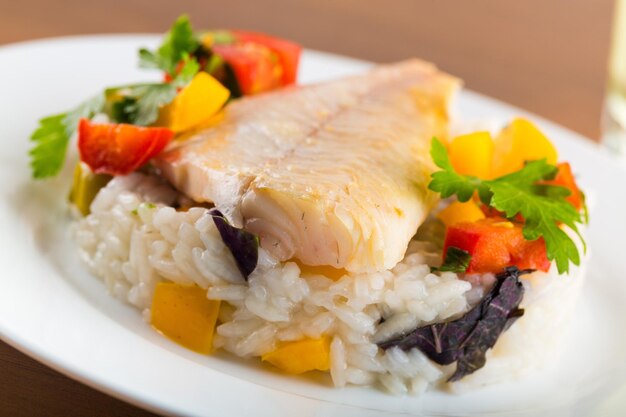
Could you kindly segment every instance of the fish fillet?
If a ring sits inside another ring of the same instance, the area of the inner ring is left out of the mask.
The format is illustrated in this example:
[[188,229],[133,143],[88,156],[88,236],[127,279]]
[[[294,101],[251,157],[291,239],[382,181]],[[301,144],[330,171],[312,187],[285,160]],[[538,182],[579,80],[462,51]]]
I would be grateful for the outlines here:
[[352,272],[365,272],[389,269],[402,259],[409,241],[436,201],[436,197],[426,188],[433,168],[429,153],[431,138],[446,136],[448,100],[459,84],[457,79],[440,72],[433,65],[417,60],[410,60],[378,67],[363,75],[316,85],[287,89],[239,100],[226,108],[223,120],[213,127],[198,131],[185,140],[175,143],[156,160],[156,165],[174,186],[197,202],[211,202],[233,222],[260,236],[262,246],[280,260],[295,259],[306,265],[342,268]]

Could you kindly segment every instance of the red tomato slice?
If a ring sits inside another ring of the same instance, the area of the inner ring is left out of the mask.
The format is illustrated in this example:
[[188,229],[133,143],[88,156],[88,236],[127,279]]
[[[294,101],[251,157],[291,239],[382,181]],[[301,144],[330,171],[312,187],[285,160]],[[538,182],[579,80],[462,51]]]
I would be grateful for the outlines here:
[[231,31],[239,41],[245,43],[249,42],[265,46],[277,55],[283,70],[281,79],[283,85],[288,85],[293,84],[296,80],[299,61],[302,48],[299,44],[283,39],[261,33],[237,30]]
[[124,175],[128,174],[139,168],[156,155],[167,145],[174,136],[174,132],[167,128],[153,127],[141,127],[128,124],[98,124],[92,123],[87,119],[81,119],[78,128],[78,144],[81,161],[85,162],[97,174]]
[[506,267],[514,265],[521,269],[532,269],[548,271],[551,265],[547,258],[545,242],[542,238],[532,241],[525,240],[522,233],[522,225],[514,224],[501,219],[489,218],[470,223],[461,223],[448,227],[444,245],[444,260],[448,247],[453,246],[471,253],[472,258],[466,273],[485,273],[490,272],[497,273]]
[[230,65],[234,72],[241,91],[244,95],[248,95],[267,91],[281,86],[282,69],[279,64],[272,55],[272,51],[264,46],[257,44],[248,42],[246,43],[224,44],[217,44],[213,46],[213,51],[220,56]]

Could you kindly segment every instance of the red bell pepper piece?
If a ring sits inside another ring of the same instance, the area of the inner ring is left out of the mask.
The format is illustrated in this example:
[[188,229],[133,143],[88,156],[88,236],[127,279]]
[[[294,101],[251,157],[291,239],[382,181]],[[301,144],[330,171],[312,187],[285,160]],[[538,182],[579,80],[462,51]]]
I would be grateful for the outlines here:
[[488,218],[471,223],[461,223],[448,227],[445,240],[443,255],[445,260],[448,247],[453,246],[471,253],[472,258],[466,273],[498,273],[505,267],[514,265],[521,269],[532,269],[548,271],[550,267],[550,262],[547,258],[545,242],[542,238],[532,241],[525,240],[522,233],[522,225],[509,222],[501,219]]
[[161,152],[174,136],[174,132],[167,128],[155,127],[141,127],[128,124],[100,124],[92,123],[87,119],[81,119],[78,128],[78,144],[81,160],[87,164],[97,174],[124,175],[129,174],[143,165],[149,160]]
[[569,163],[565,162],[557,164],[558,172],[554,180],[545,183],[549,184],[562,186],[570,190],[571,194],[566,199],[579,211],[583,206],[583,195],[577,185]]

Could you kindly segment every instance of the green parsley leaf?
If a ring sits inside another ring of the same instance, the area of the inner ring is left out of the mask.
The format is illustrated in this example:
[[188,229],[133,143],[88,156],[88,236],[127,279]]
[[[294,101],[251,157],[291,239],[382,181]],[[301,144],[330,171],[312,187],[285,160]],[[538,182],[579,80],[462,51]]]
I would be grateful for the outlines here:
[[464,273],[468,268],[471,261],[472,257],[470,253],[462,249],[458,248],[454,246],[449,246],[446,252],[446,256],[443,263],[441,267],[437,268],[431,268],[431,272],[440,271],[444,272],[446,271],[458,273]]
[[30,164],[33,177],[37,179],[49,178],[58,174],[62,168],[65,160],[67,146],[76,129],[78,122],[81,118],[91,118],[96,113],[102,110],[104,103],[104,96],[100,94],[83,103],[76,108],[68,112],[42,118],[39,122],[39,126],[33,133],[30,138],[33,143],[33,145],[29,152],[30,158]]
[[187,15],[181,15],[175,22],[165,36],[163,42],[157,50],[153,52],[143,48],[139,51],[140,67],[160,69],[166,72],[172,76],[175,76],[176,68],[179,62],[183,59],[185,55],[191,55],[201,44],[195,35]]
[[568,272],[570,262],[576,265],[580,265],[580,257],[577,246],[570,236],[559,227],[560,222],[567,226],[580,237],[581,242],[586,245],[576,225],[583,222],[580,213],[565,199],[570,191],[563,187],[540,183],[554,178],[559,169],[541,160],[529,162],[519,171],[491,180],[481,180],[475,177],[458,174],[451,165],[445,146],[434,137],[431,150],[431,155],[436,165],[443,170],[432,174],[432,179],[428,188],[439,193],[445,198],[454,195],[461,201],[468,201],[476,190],[478,191],[481,201],[485,204],[505,213],[510,219],[521,213],[525,220],[523,230],[524,238],[531,241],[543,236],[545,241],[548,259],[555,260],[559,273]]
[[443,170],[432,174],[432,179],[429,188],[440,193],[442,198],[447,198],[456,194],[459,201],[464,202],[468,201],[473,195],[474,191],[480,187],[481,181],[475,177],[460,175],[454,169],[449,159],[447,150],[443,144],[438,139],[433,139],[431,149],[431,156],[436,165]]
[[170,103],[176,97],[178,88],[184,88],[198,72],[200,68],[196,59],[185,55],[183,59],[184,64],[177,76],[170,83],[154,83],[131,85],[111,88],[106,90],[105,94],[112,102],[109,108],[108,114],[116,123],[129,123],[142,126],[147,126],[155,122],[158,118],[160,108]]

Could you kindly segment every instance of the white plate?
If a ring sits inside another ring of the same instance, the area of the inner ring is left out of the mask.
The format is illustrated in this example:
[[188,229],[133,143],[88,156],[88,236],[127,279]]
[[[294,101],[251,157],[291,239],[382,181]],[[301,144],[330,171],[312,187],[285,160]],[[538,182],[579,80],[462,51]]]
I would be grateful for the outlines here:
[[[547,369],[524,379],[459,395],[432,392],[418,398],[397,398],[369,388],[332,389],[326,379],[294,378],[282,376],[256,364],[224,356],[210,357],[187,351],[155,333],[142,320],[138,312],[109,297],[100,281],[88,275],[78,262],[67,232],[69,220],[64,201],[68,185],[61,180],[35,183],[30,180],[27,163],[28,137],[41,116],[68,109],[106,86],[156,78],[160,75],[136,69],[136,50],[141,46],[154,46],[159,38],[152,36],[97,36],[32,42],[0,48],[0,246],[1,281],[0,290],[0,338],[57,370],[110,394],[153,410],[184,415],[231,416],[247,415],[266,416],[388,416],[400,414],[459,415],[622,415],[626,408],[626,333],[622,320],[626,315],[626,269],[623,239],[626,235],[626,170],[591,142],[555,124],[533,117],[559,147],[563,159],[572,162],[584,188],[592,192],[596,203],[588,238],[593,253],[583,297],[573,319],[576,324],[568,339],[568,350]],[[310,82],[362,71],[367,63],[306,50],[303,58],[301,80]],[[477,94],[465,91],[460,97],[457,111],[465,118],[505,121],[525,112]]]

